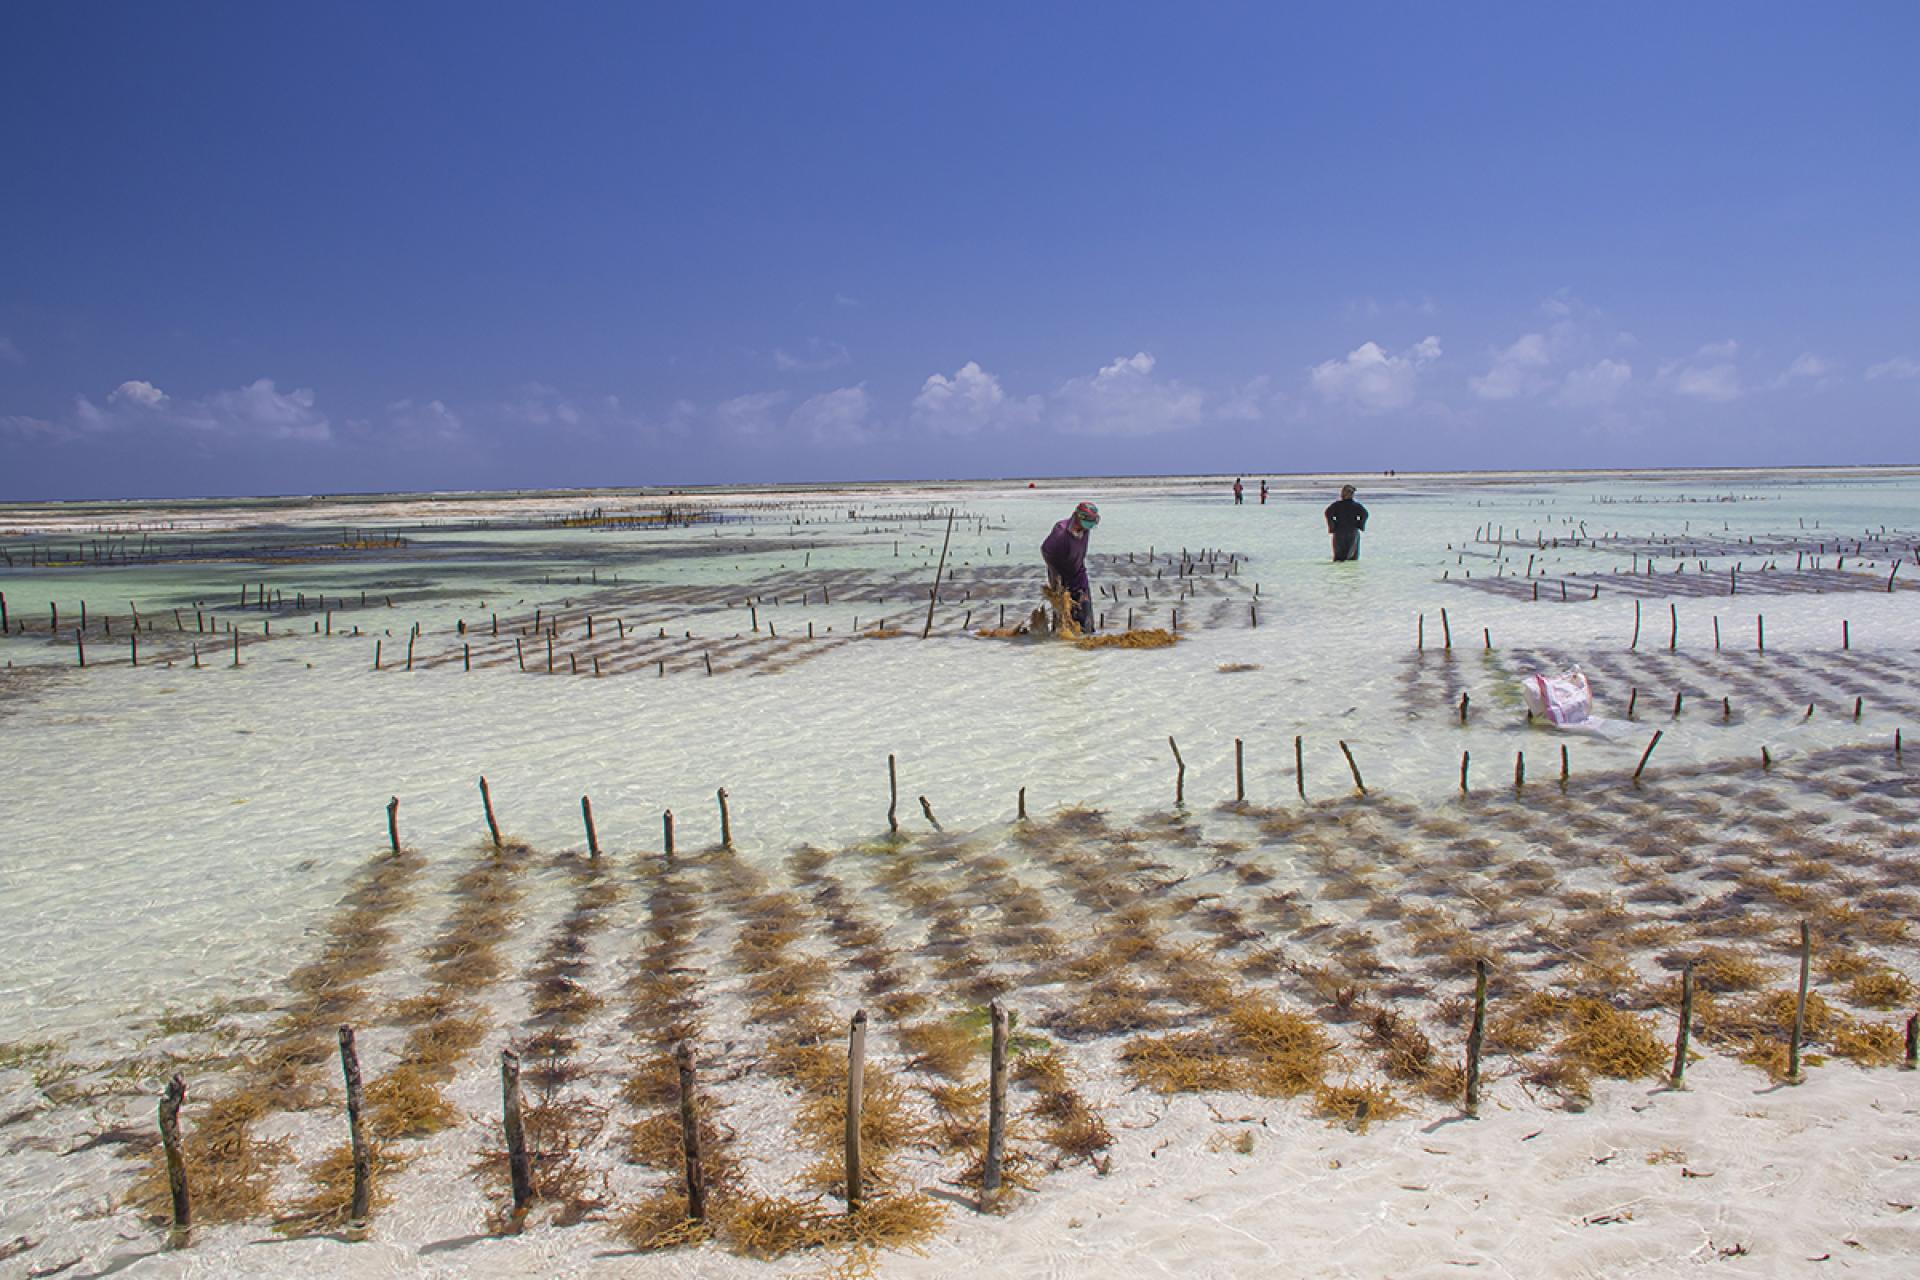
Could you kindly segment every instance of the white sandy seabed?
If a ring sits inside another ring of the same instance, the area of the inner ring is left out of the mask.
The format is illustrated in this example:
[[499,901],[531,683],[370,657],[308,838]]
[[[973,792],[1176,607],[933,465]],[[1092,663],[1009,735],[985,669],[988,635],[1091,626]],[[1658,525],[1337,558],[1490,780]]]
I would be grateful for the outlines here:
[[[903,759],[903,796],[930,795],[949,829],[995,828],[1025,785],[1037,811],[1081,804],[1132,815],[1167,804],[1172,733],[1205,805],[1228,797],[1233,738],[1248,742],[1256,803],[1290,800],[1292,737],[1308,736],[1310,777],[1337,795],[1345,775],[1333,738],[1353,746],[1374,790],[1435,807],[1449,803],[1459,749],[1504,762],[1520,739],[1493,666],[1469,684],[1486,718],[1461,729],[1446,707],[1407,707],[1399,672],[1423,613],[1429,641],[1443,605],[1459,640],[1491,632],[1499,649],[1624,650],[1632,616],[1624,597],[1563,606],[1465,590],[1451,577],[1505,572],[1473,537],[1483,526],[1567,535],[1571,522],[1643,536],[1843,533],[1920,524],[1920,484],[1907,474],[1742,474],[1738,476],[1399,478],[1362,493],[1375,512],[1361,566],[1325,566],[1319,486],[1277,488],[1270,506],[1230,507],[1219,483],[1098,484],[1035,494],[986,486],[823,495],[813,516],[958,504],[987,525],[956,536],[955,562],[970,569],[1030,564],[1032,544],[1082,495],[1102,503],[1101,554],[1208,547],[1237,552],[1262,587],[1260,625],[1199,628],[1171,652],[1082,653],[943,639],[848,645],[769,677],[744,672],[547,680],[498,669],[373,673],[367,642],[294,635],[250,651],[241,671],[96,665],[77,677],[46,637],[9,637],[0,653],[49,677],[0,699],[0,875],[11,954],[0,980],[0,1042],[58,1041],[74,1061],[100,1062],[141,1049],[156,1014],[275,993],[354,869],[383,841],[381,806],[399,793],[406,837],[442,870],[472,852],[478,820],[471,779],[488,773],[512,830],[543,851],[579,847],[578,798],[591,790],[603,840],[618,851],[652,848],[662,808],[681,813],[683,843],[708,842],[713,789],[729,787],[744,858],[772,869],[797,845],[871,839],[883,808],[885,755]],[[1160,1097],[1131,1089],[1110,1046],[1074,1059],[1116,1139],[1107,1174],[1079,1164],[1049,1175],[997,1217],[959,1208],[926,1251],[878,1258],[882,1275],[951,1276],[991,1268],[1013,1275],[1667,1275],[1703,1265],[1731,1275],[1912,1274],[1920,1246],[1920,1074],[1827,1064],[1794,1089],[1711,1053],[1692,1067],[1686,1092],[1599,1081],[1587,1110],[1567,1113],[1496,1077],[1477,1121],[1430,1102],[1357,1133],[1318,1120],[1299,1102],[1227,1094]],[[163,1252],[161,1234],[118,1203],[131,1166],[106,1148],[61,1156],[93,1131],[150,1117],[150,1094],[49,1107],[26,1068],[0,1068],[0,1247],[25,1242],[0,1275],[774,1275],[818,1273],[821,1259],[752,1263],[711,1249],[637,1257],[595,1223],[487,1238],[487,1197],[468,1171],[498,1104],[485,1051],[453,1090],[472,1122],[411,1164],[369,1241],[282,1240],[265,1226],[203,1228],[188,1251]],[[711,528],[632,536],[628,558],[609,571],[609,535],[555,531],[539,568],[519,562],[401,602],[380,629],[452,640],[454,618],[565,607],[581,589],[550,583],[589,563],[630,583],[752,585],[809,567],[881,575],[926,567],[939,548],[939,522],[787,529],[782,514],[749,526],[771,549],[693,564],[653,558],[658,546],[716,537]],[[1679,599],[1680,650],[1705,648],[1709,614],[1744,641],[1764,611],[1769,652],[1830,654],[1846,617],[1852,650],[1912,660],[1920,629],[1916,596],[1895,592]],[[1864,717],[1773,715],[1667,725],[1660,761],[1705,765],[1769,746],[1777,758],[1888,739],[1901,722],[1871,706]],[[4,573],[12,608],[142,593],[142,611],[231,597],[240,581],[299,576],[281,565],[128,569],[117,582],[61,569]],[[763,606],[785,635],[906,609],[847,589],[833,607]],[[729,1114],[745,1159],[779,1165],[788,1141],[777,1098]],[[1581,769],[1629,769],[1645,740],[1574,740]],[[333,1117],[295,1116],[281,1126],[303,1151],[331,1144]],[[14,509],[11,526],[81,536],[57,510]],[[1540,574],[1624,568],[1593,552],[1541,559]],[[699,636],[746,630],[740,608],[682,619]],[[610,1079],[624,1060],[610,1020],[599,1045]],[[328,566],[320,590],[354,591],[354,570]],[[726,494],[700,499],[723,509],[792,495]],[[380,513],[398,524],[435,516],[398,500]],[[1665,642],[1665,603],[1647,604],[1647,634]],[[517,511],[504,501],[462,508],[460,518]]]

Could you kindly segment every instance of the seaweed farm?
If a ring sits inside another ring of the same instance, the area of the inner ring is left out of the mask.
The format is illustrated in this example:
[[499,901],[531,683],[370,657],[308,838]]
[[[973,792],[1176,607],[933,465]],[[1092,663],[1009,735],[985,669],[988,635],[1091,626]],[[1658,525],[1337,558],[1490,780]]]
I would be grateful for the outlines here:
[[[943,1275],[995,1264],[1018,1273],[1222,1274],[1653,1273],[1687,1261],[1770,1275],[1828,1260],[1871,1274],[1902,1274],[1920,1243],[1920,1072],[1914,1072],[1920,941],[1920,473],[1862,470],[1355,478],[1372,513],[1360,562],[1331,565],[1321,510],[1345,477],[1282,479],[1266,504],[1233,506],[1220,479],[0,506],[0,870],[10,942],[0,1013],[0,1274]],[[1056,635],[1037,544],[1084,497],[1104,513],[1088,554],[1097,625],[1075,641]],[[1528,716],[1521,681],[1578,666],[1592,686],[1595,722],[1561,730]],[[178,1117],[171,1162],[155,1110]]]

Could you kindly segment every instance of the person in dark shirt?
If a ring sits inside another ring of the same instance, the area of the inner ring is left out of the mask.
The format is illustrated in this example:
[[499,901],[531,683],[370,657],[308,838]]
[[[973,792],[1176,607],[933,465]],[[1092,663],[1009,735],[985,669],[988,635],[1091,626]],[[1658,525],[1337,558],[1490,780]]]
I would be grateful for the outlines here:
[[1332,536],[1333,561],[1338,562],[1359,559],[1360,533],[1366,527],[1367,509],[1354,500],[1355,488],[1351,484],[1342,487],[1340,499],[1325,509],[1325,516],[1329,532]]
[[1042,544],[1041,551],[1047,568],[1049,588],[1065,589],[1072,597],[1074,622],[1083,632],[1092,633],[1093,623],[1089,583],[1085,562],[1091,531],[1100,521],[1097,505],[1082,501],[1068,518],[1057,523]]

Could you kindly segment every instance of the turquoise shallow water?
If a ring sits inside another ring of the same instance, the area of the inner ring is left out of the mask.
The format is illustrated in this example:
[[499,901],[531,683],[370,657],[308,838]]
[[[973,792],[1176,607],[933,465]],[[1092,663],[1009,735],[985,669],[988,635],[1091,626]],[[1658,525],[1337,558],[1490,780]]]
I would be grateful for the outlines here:
[[[1234,738],[1245,741],[1250,798],[1280,804],[1294,796],[1293,739],[1302,736],[1310,797],[1348,791],[1345,741],[1375,791],[1438,805],[1455,793],[1462,749],[1492,778],[1525,750],[1538,777],[1565,741],[1580,772],[1630,769],[1656,727],[1668,767],[1875,740],[1912,725],[1920,596],[1879,588],[1902,545],[1914,585],[1920,482],[1908,472],[1361,478],[1372,517],[1359,564],[1330,565],[1320,515],[1337,479],[1276,479],[1269,504],[1231,505],[1226,478],[704,494],[677,502],[730,519],[665,530],[548,527],[536,520],[570,511],[650,507],[646,496],[423,499],[193,509],[194,537],[257,553],[176,563],[28,568],[21,549],[150,535],[180,510],[7,507],[0,520],[13,566],[0,572],[13,618],[43,630],[55,603],[67,630],[88,600],[92,662],[79,672],[70,636],[9,635],[0,654],[12,667],[0,709],[0,875],[17,959],[0,978],[0,1040],[40,1036],[114,1041],[129,1018],[272,989],[353,866],[384,842],[384,803],[398,794],[405,838],[437,856],[468,848],[481,830],[474,778],[487,774],[509,829],[543,847],[580,846],[579,796],[591,793],[603,843],[625,851],[656,847],[662,809],[675,809],[684,841],[715,838],[714,791],[726,786],[744,854],[770,861],[800,843],[857,840],[884,824],[887,754],[898,756],[905,811],[924,793],[950,829],[1007,821],[1022,786],[1037,811],[1081,803],[1129,814],[1169,803],[1175,736],[1195,805],[1232,798]],[[1185,607],[1179,647],[1136,654],[981,640],[963,631],[1037,604],[1037,542],[1083,496],[1102,505],[1093,569],[1111,629],[1126,608],[1154,627]],[[1564,740],[1523,722],[1516,681],[1549,658],[1591,665],[1602,715],[1620,723],[1637,688],[1636,723]],[[934,638],[844,642],[880,617],[918,633],[945,524],[914,516],[959,509]],[[238,610],[241,584],[264,582],[285,594],[334,599],[333,636],[313,634],[322,612]],[[237,670],[220,635],[162,634],[196,607],[255,636]],[[339,550],[346,527],[403,530],[404,553]],[[531,629],[533,610],[565,618],[555,678]],[[1826,548],[1820,572],[1793,578],[1796,553],[1758,550],[1768,537]],[[157,627],[137,669],[123,647],[133,608]],[[1216,551],[1181,602],[1180,552]],[[1890,541],[1836,566],[1841,540],[1880,536]],[[394,670],[417,622],[417,669]],[[1628,576],[1656,549],[1653,586]],[[522,675],[509,645],[518,626],[530,672]],[[1730,596],[1718,584],[1736,566],[1748,585]],[[1633,648],[1633,595],[1642,594],[1642,638]],[[1437,653],[1444,607],[1456,649]],[[1768,666],[1752,652],[1763,613]],[[1475,710],[1463,729],[1455,705],[1463,691]],[[199,671],[180,646],[205,642]],[[1696,711],[1667,714],[1681,689]]]

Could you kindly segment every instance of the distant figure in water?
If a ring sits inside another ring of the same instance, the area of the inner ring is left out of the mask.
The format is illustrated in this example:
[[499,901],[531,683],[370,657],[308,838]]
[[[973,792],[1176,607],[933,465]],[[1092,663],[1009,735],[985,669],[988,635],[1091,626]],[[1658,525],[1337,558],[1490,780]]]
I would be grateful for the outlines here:
[[1232,489],[1235,505],[1242,505],[1244,500],[1243,493],[1243,486],[1241,478],[1237,477],[1233,483]]
[[1260,505],[1266,505],[1268,496],[1268,486],[1267,481],[1263,478],[1260,483],[1259,499]]
[[1082,501],[1068,518],[1057,523],[1042,544],[1041,551],[1047,568],[1049,589],[1064,589],[1071,595],[1073,620],[1082,631],[1089,634],[1094,630],[1088,577],[1085,562],[1091,531],[1100,521],[1097,505]]
[[1360,552],[1360,534],[1367,524],[1367,509],[1354,500],[1355,488],[1350,484],[1342,487],[1340,499],[1326,507],[1325,514],[1328,530],[1332,537],[1332,557],[1335,562],[1358,560]]

